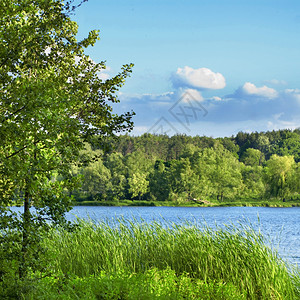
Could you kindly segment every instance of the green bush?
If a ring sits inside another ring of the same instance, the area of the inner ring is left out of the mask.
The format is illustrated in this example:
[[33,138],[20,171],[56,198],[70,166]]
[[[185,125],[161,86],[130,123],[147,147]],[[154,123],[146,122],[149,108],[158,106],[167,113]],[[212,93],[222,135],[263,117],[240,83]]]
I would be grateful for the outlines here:
[[84,300],[103,299],[195,299],[224,299],[239,300],[246,299],[244,295],[240,293],[236,287],[231,284],[215,283],[206,284],[202,281],[196,279],[192,279],[186,274],[177,277],[174,270],[168,269],[165,270],[151,269],[142,274],[128,274],[124,273],[116,274],[106,274],[103,272],[97,276],[91,276],[82,278],[74,276],[70,278],[62,276],[45,278],[39,281],[34,290],[29,294],[25,298],[33,300],[40,299],[54,300],[59,299],[80,299]]

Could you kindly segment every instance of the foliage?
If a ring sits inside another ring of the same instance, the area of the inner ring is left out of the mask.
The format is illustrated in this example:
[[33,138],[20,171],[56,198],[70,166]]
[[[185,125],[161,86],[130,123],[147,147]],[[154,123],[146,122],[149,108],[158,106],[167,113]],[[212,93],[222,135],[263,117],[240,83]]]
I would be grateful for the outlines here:
[[149,183],[146,178],[147,175],[143,173],[134,173],[128,180],[129,190],[128,188],[129,193],[131,193],[133,198],[138,196],[139,200],[141,200],[142,195],[146,194],[148,190],[148,187]]
[[[118,274],[131,274],[132,278],[136,278],[134,274],[145,276],[149,274],[155,274],[157,282],[161,281],[161,286],[154,285],[157,292],[164,290],[169,291],[169,287],[175,288],[174,282],[182,283],[183,278],[188,274],[186,292],[197,291],[188,283],[190,280],[199,287],[198,283],[207,285],[204,290],[210,287],[217,293],[217,285],[222,282],[230,290],[234,295],[243,294],[248,299],[297,299],[299,291],[299,281],[299,273],[288,266],[278,257],[277,253],[266,246],[267,241],[247,224],[240,224],[239,228],[231,225],[222,228],[218,227],[213,229],[200,224],[190,223],[179,225],[173,223],[157,222],[146,224],[141,221],[117,220],[109,220],[97,223],[78,220],[79,224],[78,230],[70,233],[64,230],[53,232],[45,242],[52,255],[48,258],[52,265],[54,274],[61,273],[84,278],[101,274],[112,274],[112,278]],[[153,279],[149,278],[146,283],[151,284]],[[162,274],[168,274],[164,280]],[[153,271],[153,268],[161,271]],[[119,287],[118,282],[115,287]]]
[[225,196],[231,198],[237,195],[243,185],[241,175],[241,165],[234,155],[227,150],[221,145],[216,144],[215,148],[207,148],[195,154],[192,161],[194,168],[200,179],[200,184],[203,191],[202,197],[215,197],[222,202]]
[[264,171],[263,167],[259,166],[255,166],[253,167],[249,166],[245,165],[247,166],[242,166],[241,171],[244,185],[244,189],[242,192],[242,196],[244,197],[248,197],[250,196],[252,198],[261,199],[265,198],[266,188],[264,180],[264,175],[263,171]]
[[246,165],[253,166],[251,167],[257,166],[261,166],[265,159],[263,154],[260,150],[251,148],[248,148],[243,154],[241,158],[241,161]]
[[270,160],[267,161],[266,166],[266,180],[268,184],[268,192],[272,195],[284,199],[289,196],[295,187],[294,184],[293,179],[295,175],[294,173],[295,169],[295,162],[293,156],[285,156],[281,157],[275,154],[271,156]]
[[27,299],[45,299],[49,300],[53,299],[84,299],[88,300],[99,299],[195,299],[212,299],[216,300],[221,299],[240,300],[245,299],[245,296],[239,292],[233,284],[213,283],[207,284],[200,280],[190,278],[187,273],[176,277],[175,271],[168,268],[164,270],[159,270],[155,268],[147,271],[141,274],[129,274],[122,272],[119,274],[107,274],[103,272],[96,276],[91,276],[82,278],[74,276],[56,276],[46,278],[39,282],[37,286],[27,295]]
[[[174,137],[147,134],[135,137],[124,135],[119,137],[119,144],[112,140],[108,140],[109,148],[115,150],[109,151],[100,157],[106,169],[102,169],[102,178],[107,184],[98,187],[101,175],[98,171],[98,177],[94,177],[96,182],[89,176],[91,168],[96,168],[96,164],[92,163],[79,169],[77,173],[82,174],[88,173],[84,181],[87,188],[80,197],[75,194],[76,200],[102,201],[102,203],[114,200],[116,203],[128,199],[138,201],[142,199],[150,202],[157,201],[165,202],[172,201],[177,205],[203,201],[216,202],[220,205],[225,202],[232,201],[239,202],[250,201],[258,199],[267,200],[273,198],[288,201],[300,196],[299,179],[300,174],[299,163],[295,162],[288,176],[288,184],[280,192],[276,192],[280,188],[270,170],[273,152],[280,140],[285,141],[291,138],[295,139],[300,136],[298,131],[280,131],[276,132],[245,134],[239,133],[236,137],[224,138],[191,137],[183,135],[178,135]],[[92,143],[93,147],[87,146],[91,156],[97,156],[98,149],[96,143]],[[278,155],[282,160],[293,155]],[[262,145],[269,140],[269,145],[266,149]],[[240,142],[241,148],[235,143]],[[88,167],[89,172],[83,170]]]
[[[70,174],[71,163],[79,162],[80,152],[86,143],[96,136],[100,139],[132,128],[131,113],[115,115],[110,104],[118,102],[116,92],[123,84],[126,77],[130,74],[132,65],[124,65],[120,73],[108,80],[102,81],[97,74],[106,68],[104,62],[96,63],[83,53],[86,47],[93,46],[98,39],[98,31],[91,31],[87,37],[81,41],[76,40],[78,25],[68,17],[73,11],[72,0],[66,6],[62,0],[37,1],[21,0],[2,0],[0,11],[0,91],[0,136],[1,140],[0,151],[0,221],[0,252],[7,253],[19,266],[19,274],[22,279],[31,268],[38,268],[35,256],[40,252],[39,247],[41,236],[38,232],[50,222],[56,224],[64,222],[64,213],[70,209],[72,202],[70,192],[78,186],[79,178]],[[24,205],[24,213],[18,216],[10,212],[9,205]],[[98,174],[89,169],[84,170],[85,175],[95,179],[104,168],[100,162],[97,166]],[[8,250],[11,245],[13,250]]]

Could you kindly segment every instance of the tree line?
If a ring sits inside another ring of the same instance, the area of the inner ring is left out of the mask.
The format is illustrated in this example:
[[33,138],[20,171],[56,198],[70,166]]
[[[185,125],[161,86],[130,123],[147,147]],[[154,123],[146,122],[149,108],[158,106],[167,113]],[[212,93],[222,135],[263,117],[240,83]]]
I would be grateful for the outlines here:
[[91,143],[87,143],[85,149],[81,153],[80,163],[74,164],[71,171],[72,175],[82,179],[82,187],[72,192],[77,201],[87,200],[100,201],[115,201],[124,199],[158,201],[171,201],[184,202],[192,199],[201,200],[215,200],[260,199],[277,198],[283,200],[298,198],[300,190],[300,129],[295,130],[280,130],[276,131],[247,133],[239,132],[236,136],[221,138],[179,135],[174,136],[145,134],[141,136],[122,135],[115,139],[110,139],[106,141],[106,151],[99,150],[105,148],[95,138]]

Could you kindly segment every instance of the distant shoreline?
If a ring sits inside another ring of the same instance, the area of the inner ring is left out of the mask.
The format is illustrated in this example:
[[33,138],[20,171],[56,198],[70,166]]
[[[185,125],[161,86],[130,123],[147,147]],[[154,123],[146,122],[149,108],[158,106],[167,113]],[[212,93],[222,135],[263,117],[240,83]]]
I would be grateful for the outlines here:
[[88,201],[74,202],[74,206],[124,206],[133,207],[138,206],[163,207],[161,206],[170,207],[276,207],[280,208],[280,207],[284,208],[289,207],[300,207],[300,201],[289,201],[285,202],[279,201],[237,201],[217,203],[210,202],[206,203],[198,203],[192,202],[182,203],[178,203],[170,201],[148,201],[138,200],[134,201],[130,200],[121,200],[119,201]]

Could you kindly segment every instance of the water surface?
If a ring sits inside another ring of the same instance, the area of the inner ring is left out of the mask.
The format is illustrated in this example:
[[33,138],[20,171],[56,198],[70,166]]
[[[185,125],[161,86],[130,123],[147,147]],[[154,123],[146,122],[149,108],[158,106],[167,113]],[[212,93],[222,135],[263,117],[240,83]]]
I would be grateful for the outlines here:
[[[260,230],[270,243],[271,246],[277,250],[282,258],[287,261],[300,266],[300,207],[286,208],[254,207],[123,207],[87,206],[76,206],[70,212],[66,214],[67,219],[73,221],[76,217],[89,219],[90,218],[96,221],[112,220],[119,218],[133,219],[145,222],[159,221],[174,222],[179,224],[187,221],[201,223],[206,223],[209,227],[222,226],[232,224],[239,226],[239,222],[250,223],[255,230]],[[20,208],[14,208],[14,210],[20,211]]]
[[277,249],[282,258],[300,266],[300,207],[286,208],[252,207],[129,207],[77,206],[66,215],[69,220],[74,220],[77,216],[81,218],[90,218],[98,221],[109,219],[122,218],[142,220],[146,222],[159,221],[165,220],[169,222],[182,223],[186,221],[201,223],[205,223],[209,226],[213,227],[217,225],[222,226],[225,224],[233,224],[237,225],[241,222],[246,222],[251,223],[255,230],[260,230],[271,243],[272,247]]

